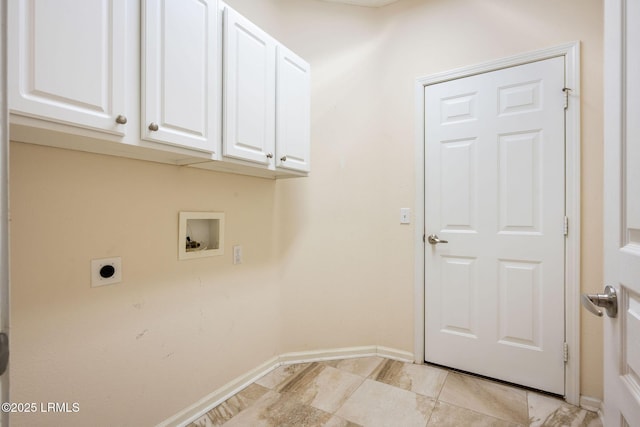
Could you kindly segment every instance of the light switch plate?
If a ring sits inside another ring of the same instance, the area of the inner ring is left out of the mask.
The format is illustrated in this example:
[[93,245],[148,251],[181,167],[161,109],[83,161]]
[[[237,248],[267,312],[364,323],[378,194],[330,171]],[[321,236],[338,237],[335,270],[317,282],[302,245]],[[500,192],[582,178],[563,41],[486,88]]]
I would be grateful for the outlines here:
[[233,263],[234,265],[239,264],[241,264],[243,260],[242,247],[241,245],[236,245],[234,246],[233,247]]
[[410,224],[411,220],[410,219],[410,208],[401,208],[400,211],[400,223],[403,224]]

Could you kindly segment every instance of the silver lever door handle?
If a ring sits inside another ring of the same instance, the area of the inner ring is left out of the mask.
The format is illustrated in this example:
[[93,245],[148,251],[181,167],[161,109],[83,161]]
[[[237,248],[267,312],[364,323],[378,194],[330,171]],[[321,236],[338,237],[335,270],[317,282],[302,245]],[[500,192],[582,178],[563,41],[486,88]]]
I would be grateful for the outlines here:
[[448,241],[446,240],[439,239],[437,235],[433,234],[431,235],[429,235],[427,239],[429,244],[435,245],[441,243],[448,243]]
[[603,311],[599,309],[598,308],[592,301],[590,297],[596,295],[590,295],[583,293],[581,296],[581,303],[583,306],[585,308],[593,314],[597,316],[602,317],[603,315]]
[[599,306],[605,309],[609,317],[614,318],[617,316],[618,305],[617,304],[617,295],[615,289],[611,285],[606,285],[604,294],[581,294],[581,302],[584,307],[592,313],[600,317],[603,316],[603,311],[598,309]]

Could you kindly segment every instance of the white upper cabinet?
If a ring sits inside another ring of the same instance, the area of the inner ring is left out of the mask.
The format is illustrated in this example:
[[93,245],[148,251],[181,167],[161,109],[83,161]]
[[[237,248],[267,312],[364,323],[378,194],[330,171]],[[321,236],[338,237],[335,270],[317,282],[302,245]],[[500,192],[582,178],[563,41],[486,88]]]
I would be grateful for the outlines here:
[[218,107],[220,87],[217,55],[218,49],[218,8],[216,0],[147,0],[142,3],[143,28],[142,33],[142,118],[141,123],[143,139],[170,144],[217,154],[220,138],[219,134],[220,112]]
[[125,28],[127,13],[124,0],[12,0],[8,3],[8,29],[9,33],[8,58],[9,104],[12,113],[65,123],[77,126],[121,135],[125,134],[128,111],[125,102]]
[[280,44],[277,48],[276,116],[276,150],[277,156],[276,163],[278,167],[309,173],[310,167],[310,68],[308,63]]
[[309,172],[310,129],[310,67],[307,63],[220,0],[11,0],[7,2],[8,22],[8,99],[12,140],[77,150],[270,178],[304,176]]
[[224,53],[223,68],[224,92],[223,103],[224,117],[223,154],[227,157],[244,160],[269,166],[274,163],[275,129],[275,96],[276,80],[275,75],[276,43],[274,39],[231,8],[225,7],[224,12]]
[[310,65],[228,6],[222,5],[224,9],[223,110],[223,153],[225,157],[257,163],[271,170],[286,170],[305,173],[310,171]]

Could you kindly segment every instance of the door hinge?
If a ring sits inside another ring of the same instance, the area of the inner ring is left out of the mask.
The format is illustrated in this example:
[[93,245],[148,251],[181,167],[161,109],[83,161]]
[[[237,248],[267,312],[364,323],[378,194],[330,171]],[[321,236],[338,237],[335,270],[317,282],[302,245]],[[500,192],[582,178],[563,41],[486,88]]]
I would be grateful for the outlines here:
[[564,221],[563,230],[564,236],[568,236],[569,228],[569,221],[567,216],[564,217]]
[[567,363],[569,358],[569,348],[567,343],[565,342],[564,341],[563,348],[563,357],[564,363]]
[[567,110],[569,105],[569,92],[573,91],[572,90],[572,89],[565,87],[562,90],[564,94],[565,98],[564,103],[564,109]]

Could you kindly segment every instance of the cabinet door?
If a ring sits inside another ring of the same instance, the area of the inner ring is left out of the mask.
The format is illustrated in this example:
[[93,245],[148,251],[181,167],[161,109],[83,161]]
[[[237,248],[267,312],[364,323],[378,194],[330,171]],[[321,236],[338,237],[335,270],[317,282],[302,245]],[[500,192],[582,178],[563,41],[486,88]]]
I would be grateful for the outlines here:
[[218,144],[219,111],[217,107],[218,75],[216,56],[218,48],[217,0],[149,0],[143,2],[143,55],[142,138],[214,153]]
[[224,15],[224,122],[223,151],[225,156],[267,165],[273,167],[275,128],[275,40],[249,21],[230,8],[225,8]]
[[125,106],[125,25],[127,17],[124,0],[10,0],[8,4],[8,28],[9,32],[8,59],[9,105],[12,113],[41,118],[122,135],[125,130],[126,115]]
[[310,171],[310,65],[283,46],[279,45],[277,49],[276,114],[276,166],[283,168],[306,172]]

